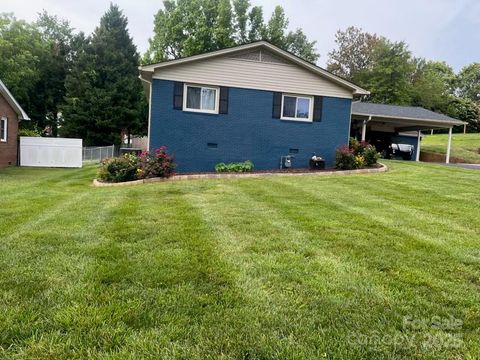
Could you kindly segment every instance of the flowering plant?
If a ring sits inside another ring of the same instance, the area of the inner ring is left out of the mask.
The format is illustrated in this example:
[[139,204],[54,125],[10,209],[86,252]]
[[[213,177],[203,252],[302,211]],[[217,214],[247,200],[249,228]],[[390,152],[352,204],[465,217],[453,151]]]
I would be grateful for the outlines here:
[[160,147],[152,152],[144,151],[140,155],[130,154],[125,154],[119,157],[110,158],[102,161],[98,172],[98,176],[100,180],[108,182],[122,182],[155,177],[169,177],[174,175],[175,165],[173,156],[168,154],[166,147]]
[[367,166],[371,166],[377,163],[379,158],[379,154],[374,146],[364,141],[359,141],[351,137],[349,145],[343,145],[338,148],[336,152],[336,168],[344,170],[358,169]]
[[145,178],[158,177],[169,177],[174,175],[175,165],[173,156],[168,154],[166,147],[162,146],[162,147],[155,149],[153,152],[145,151],[140,154],[138,158],[137,171],[137,177],[141,179]]

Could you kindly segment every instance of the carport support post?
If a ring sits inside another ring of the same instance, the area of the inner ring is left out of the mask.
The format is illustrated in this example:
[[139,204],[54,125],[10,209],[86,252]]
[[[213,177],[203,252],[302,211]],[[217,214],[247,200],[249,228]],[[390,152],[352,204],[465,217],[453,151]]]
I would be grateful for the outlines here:
[[446,157],[446,163],[448,164],[450,161],[451,146],[452,136],[452,128],[453,127],[449,128],[449,132],[448,141]]
[[418,162],[420,160],[421,144],[421,132],[419,129],[418,134],[417,144],[416,155],[416,161]]
[[367,122],[371,120],[371,116],[369,116],[368,120],[364,120],[363,123],[362,128],[361,141],[365,141],[366,139]]

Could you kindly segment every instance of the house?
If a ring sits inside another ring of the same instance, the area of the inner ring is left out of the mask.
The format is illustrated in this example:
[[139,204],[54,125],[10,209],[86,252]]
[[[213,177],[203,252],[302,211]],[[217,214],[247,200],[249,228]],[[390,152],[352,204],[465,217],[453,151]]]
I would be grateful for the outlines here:
[[[419,130],[431,125],[449,127],[455,126],[448,120],[441,123],[406,117],[390,118],[386,109],[376,113],[370,108],[364,113],[362,108],[352,114],[352,102],[370,93],[360,87],[265,41],[261,41],[212,52],[140,67],[140,78],[143,82],[149,101],[148,149],[152,150],[164,145],[175,155],[178,172],[212,171],[217,163],[251,160],[257,169],[275,169],[280,167],[286,156],[292,156],[292,167],[305,168],[313,154],[324,157],[327,168],[334,166],[336,148],[348,143],[350,135],[361,129],[364,140],[368,129],[370,137],[374,135],[373,131],[379,124],[380,130],[398,136],[398,131]],[[390,126],[381,126],[385,121],[394,121]]]
[[19,122],[22,120],[31,120],[15,99],[1,80],[0,81],[0,167],[17,164],[18,148],[18,134]]

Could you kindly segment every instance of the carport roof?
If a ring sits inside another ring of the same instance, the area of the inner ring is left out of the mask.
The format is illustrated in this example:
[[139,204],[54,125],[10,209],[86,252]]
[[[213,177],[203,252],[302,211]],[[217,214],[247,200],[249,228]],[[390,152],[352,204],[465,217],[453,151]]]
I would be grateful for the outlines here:
[[364,102],[352,102],[352,117],[360,118],[367,117],[371,117],[372,120],[385,120],[400,121],[404,127],[410,124],[413,126],[419,126],[430,124],[435,125],[435,127],[449,127],[466,124],[464,122],[439,113],[434,112],[420,107],[389,105]]

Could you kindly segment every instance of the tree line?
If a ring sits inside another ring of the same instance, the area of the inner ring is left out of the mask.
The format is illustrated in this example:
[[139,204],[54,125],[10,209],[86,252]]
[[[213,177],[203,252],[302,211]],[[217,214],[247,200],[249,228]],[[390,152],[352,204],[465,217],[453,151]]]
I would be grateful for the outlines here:
[[[164,0],[163,6],[154,17],[154,34],[145,53],[141,57],[128,31],[128,20],[119,7],[112,3],[91,35],[75,31],[68,21],[43,11],[33,23],[17,19],[11,14],[0,14],[0,77],[34,121],[22,124],[49,136],[83,137],[85,145],[120,144],[121,134],[145,134],[147,130],[147,103],[138,74],[138,65],[183,57],[259,40],[266,40],[314,64],[320,56],[315,48],[316,42],[308,39],[302,29],[288,30],[289,21],[282,7],[277,6],[267,20],[261,6],[252,6],[248,0]],[[430,61],[413,57],[405,42],[393,42],[383,37],[352,27],[336,33],[336,48],[328,54],[327,70],[370,90],[372,94],[367,101],[422,106],[469,122],[471,131],[480,131],[480,63],[468,65],[457,74],[446,62]]]
[[420,106],[430,110],[443,113],[457,119],[469,122],[468,131],[480,132],[480,63],[474,63],[466,66],[457,74],[445,61],[431,61],[413,56],[405,42],[393,42],[382,36],[365,32],[355,27],[350,27],[345,30],[339,30],[335,35],[336,48],[328,54],[327,70],[369,90],[371,94],[366,100],[374,102],[390,104]]

